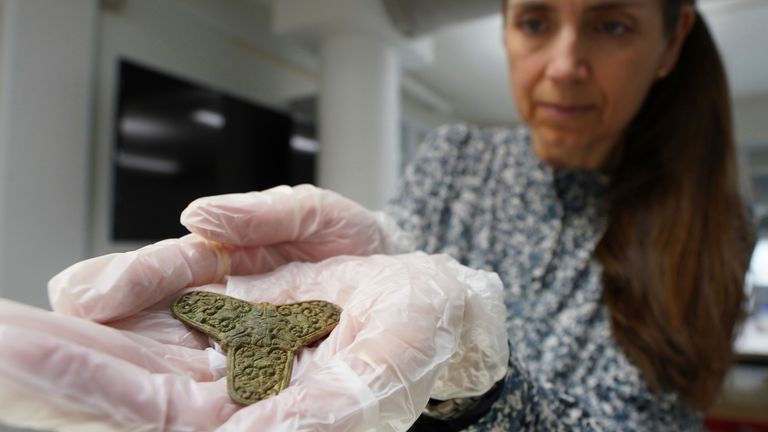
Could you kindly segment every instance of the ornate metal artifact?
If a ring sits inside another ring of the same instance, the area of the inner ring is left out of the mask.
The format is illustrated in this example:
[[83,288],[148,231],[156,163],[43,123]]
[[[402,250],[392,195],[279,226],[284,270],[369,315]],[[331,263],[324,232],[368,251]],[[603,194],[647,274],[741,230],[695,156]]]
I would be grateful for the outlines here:
[[227,378],[229,395],[237,403],[247,405],[277,394],[287,386],[290,379],[294,355],[304,346],[311,344],[330,333],[339,321],[341,308],[331,303],[323,301],[309,301],[280,305],[265,303],[252,304],[229,296],[203,291],[194,291],[181,296],[171,305],[171,311],[177,319],[215,339],[227,353]]

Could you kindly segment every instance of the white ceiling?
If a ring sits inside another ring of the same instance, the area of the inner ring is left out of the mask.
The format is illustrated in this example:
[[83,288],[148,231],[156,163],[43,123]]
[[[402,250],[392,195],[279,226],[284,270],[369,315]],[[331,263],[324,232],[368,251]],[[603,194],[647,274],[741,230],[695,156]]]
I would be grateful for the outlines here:
[[[428,66],[408,72],[452,103],[457,117],[483,124],[506,124],[516,115],[507,83],[506,66],[502,44],[501,16],[496,15],[448,27],[435,34],[435,62]],[[768,0],[699,0],[699,7],[712,31],[723,56],[734,96],[739,97],[759,95],[768,95]]]

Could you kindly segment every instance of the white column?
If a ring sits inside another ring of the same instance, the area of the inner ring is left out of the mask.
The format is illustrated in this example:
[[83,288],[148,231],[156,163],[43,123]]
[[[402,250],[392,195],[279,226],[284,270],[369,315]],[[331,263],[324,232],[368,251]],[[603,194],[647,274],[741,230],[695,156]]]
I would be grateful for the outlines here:
[[5,0],[3,4],[0,75],[0,296],[40,306],[47,306],[46,282],[50,277],[70,264],[84,258],[87,243],[88,201],[90,161],[93,48],[96,38],[97,0]]
[[359,34],[327,35],[321,43],[321,58],[322,62],[319,111],[320,125],[319,185],[338,192],[372,209],[380,209],[393,194],[396,188],[400,145],[400,62],[396,48],[369,35]]

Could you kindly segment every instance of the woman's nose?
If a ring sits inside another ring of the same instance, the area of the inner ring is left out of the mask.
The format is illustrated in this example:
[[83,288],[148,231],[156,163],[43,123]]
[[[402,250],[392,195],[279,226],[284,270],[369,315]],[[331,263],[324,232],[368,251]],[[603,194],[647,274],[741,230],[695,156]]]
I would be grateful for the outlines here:
[[590,68],[584,45],[575,31],[568,29],[562,29],[551,43],[550,55],[546,70],[546,76],[554,81],[569,84],[577,84],[586,80],[589,76]]

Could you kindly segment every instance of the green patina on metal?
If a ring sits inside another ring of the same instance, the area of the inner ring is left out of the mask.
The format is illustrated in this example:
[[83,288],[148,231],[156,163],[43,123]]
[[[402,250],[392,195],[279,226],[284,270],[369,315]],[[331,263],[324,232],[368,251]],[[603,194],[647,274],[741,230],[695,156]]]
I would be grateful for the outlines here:
[[329,334],[339,321],[341,308],[331,303],[323,301],[309,301],[280,305],[265,303],[249,303],[229,296],[203,291],[185,293],[173,302],[171,310],[175,317],[191,327],[204,333],[216,340],[227,353],[227,378],[229,395],[237,403],[247,405],[275,395],[287,387],[290,379],[294,356],[303,347],[311,344]]

